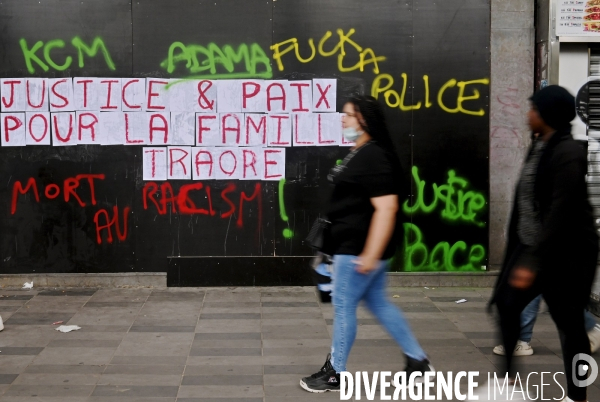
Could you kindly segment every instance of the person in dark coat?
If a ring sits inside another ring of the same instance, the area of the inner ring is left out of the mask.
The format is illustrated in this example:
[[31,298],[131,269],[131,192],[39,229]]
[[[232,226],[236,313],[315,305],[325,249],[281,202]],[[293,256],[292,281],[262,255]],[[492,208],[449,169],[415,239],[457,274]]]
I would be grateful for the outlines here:
[[[502,269],[491,301],[498,309],[504,350],[514,351],[520,332],[520,313],[539,294],[543,295],[560,335],[567,385],[567,398],[563,401],[586,401],[586,387],[577,386],[573,379],[572,363],[575,356],[581,353],[590,354],[590,345],[586,333],[582,311],[588,303],[595,274],[598,255],[598,239],[586,186],[587,157],[585,148],[571,137],[570,123],[576,116],[574,98],[567,90],[559,86],[549,86],[532,95],[528,120],[531,130],[539,135],[539,140],[534,142],[526,159],[517,188],[509,229],[507,249]],[[505,355],[506,371],[512,379],[515,374],[512,352]]]

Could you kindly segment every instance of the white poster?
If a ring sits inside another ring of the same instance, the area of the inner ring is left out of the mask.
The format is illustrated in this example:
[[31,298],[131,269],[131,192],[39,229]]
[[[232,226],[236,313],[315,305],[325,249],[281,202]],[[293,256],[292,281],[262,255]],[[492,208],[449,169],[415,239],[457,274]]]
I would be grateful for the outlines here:
[[292,130],[291,127],[291,119],[289,114],[274,114],[268,115],[267,122],[267,136],[268,146],[287,147],[292,146],[291,135]]
[[130,111],[134,112],[145,111],[146,95],[146,80],[138,78],[121,78],[121,103],[123,111]]
[[222,113],[220,116],[221,135],[222,139],[220,145],[233,146],[242,144],[242,135],[245,134],[245,129],[244,125],[245,121],[243,113]]
[[342,133],[343,129],[343,119],[345,115],[345,113],[339,113],[340,122],[340,126],[341,126],[339,139],[340,146],[347,147],[351,147],[355,145],[355,143],[350,141],[346,140]]
[[264,147],[249,147],[247,148],[241,148],[241,167],[242,169],[240,179],[243,180],[261,180],[264,173]]
[[336,79],[313,79],[313,112],[336,112],[336,100],[337,92]]
[[167,147],[143,147],[143,180],[152,181],[161,181],[167,179]]
[[26,108],[27,111],[34,111],[45,112],[49,110],[48,103],[47,88],[47,84],[46,79],[42,78],[27,78],[25,81],[25,86]]
[[25,124],[26,120],[26,113],[0,113],[1,124],[0,124],[1,146],[26,146],[26,128]]
[[241,148],[235,147],[221,147],[216,150],[216,170],[216,180],[229,180],[240,179],[242,170],[241,159],[242,155]]
[[193,180],[202,180],[215,179],[216,175],[215,157],[221,148],[209,147],[194,147],[192,150],[192,176]]
[[26,145],[51,145],[50,112],[26,112]]
[[195,100],[195,111],[206,113],[217,113],[217,81],[206,80],[202,80],[195,83],[195,91],[192,96]]
[[0,80],[0,110],[3,112],[23,112],[27,110],[25,79],[23,78],[4,78]]
[[198,113],[196,115],[196,144],[199,146],[210,146],[221,145],[222,139],[220,129],[220,119],[218,114]]
[[171,112],[170,119],[172,138],[171,144],[175,145],[195,145],[195,113],[191,112]]
[[288,94],[290,91],[289,81],[285,80],[273,80],[271,81],[266,81],[266,108],[268,113],[288,113],[290,109],[290,102]]
[[101,142],[101,145],[125,145],[125,113],[121,112],[115,112],[113,113],[100,113],[99,132],[99,138]]
[[301,114],[292,114],[293,122],[293,146],[315,146],[317,142],[317,132],[313,123],[314,118],[316,114],[299,113]]
[[[133,112],[125,112],[123,115],[124,122],[123,123],[123,127],[124,133],[121,135],[124,140],[124,145],[142,145],[149,144],[149,113]],[[159,138],[161,133],[156,134]]]
[[329,146],[340,145],[342,130],[341,118],[339,113],[313,113],[313,130],[316,134],[317,140],[316,145],[321,146]]
[[265,86],[268,81],[258,80],[240,80],[241,89],[242,105],[241,112],[262,113],[266,112],[266,95]]
[[75,107],[73,99],[73,87],[72,78],[59,78],[55,79],[47,79],[48,93],[48,99],[50,106],[50,111],[55,112],[74,111]]
[[245,136],[243,141],[243,145],[250,146],[267,145],[267,115],[263,114],[249,114],[245,114]]
[[165,79],[147,78],[146,81],[146,111],[152,111],[169,112],[169,93],[166,87],[169,83],[169,81]]
[[76,111],[77,125],[77,144],[101,144],[99,136],[100,126],[99,128],[100,112],[82,111]]
[[167,169],[168,169],[167,176],[169,180],[173,179],[178,180],[189,180],[192,176],[191,168],[192,154],[192,148],[185,146],[168,146]]
[[154,112],[150,113],[144,113],[147,122],[146,127],[147,139],[147,143],[153,145],[164,145],[171,144],[170,119],[170,114],[165,112]]
[[118,112],[122,110],[121,96],[121,79],[117,78],[108,78],[104,79],[99,79],[99,99],[100,111],[113,112]]
[[264,172],[262,180],[279,180],[285,177],[285,148],[264,148],[263,151],[264,168]]
[[66,146],[77,145],[76,122],[76,112],[62,112],[60,113],[51,113],[51,122],[52,142],[53,146]]
[[312,96],[313,92],[312,85],[312,81],[308,80],[301,80],[297,81],[289,81],[289,95],[288,99],[290,111],[293,113],[304,113],[312,111]]
[[74,107],[76,111],[86,110],[87,111],[100,111],[100,78],[92,78],[78,77],[73,79],[73,95]]
[[217,87],[217,109],[218,113],[242,112],[241,85],[240,80],[219,80]]

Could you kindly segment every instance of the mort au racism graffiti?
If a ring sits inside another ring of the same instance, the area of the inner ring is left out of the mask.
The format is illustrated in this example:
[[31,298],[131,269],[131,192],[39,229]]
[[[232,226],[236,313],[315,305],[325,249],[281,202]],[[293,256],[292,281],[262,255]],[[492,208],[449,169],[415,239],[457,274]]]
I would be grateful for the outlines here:
[[[307,1],[293,2],[226,1],[203,5],[190,2],[179,8],[158,0],[137,4],[116,0],[95,4],[56,0],[42,4],[26,0],[2,2],[0,12],[13,18],[2,22],[7,45],[0,63],[0,170],[8,182],[0,194],[6,212],[0,216],[2,265],[6,272],[78,272],[169,271],[176,265],[180,284],[248,284],[268,271],[277,283],[307,284],[306,259],[311,253],[303,241],[314,218],[323,213],[329,192],[326,173],[352,146],[341,138],[341,111],[344,99],[355,93],[371,94],[381,101],[411,190],[403,195],[401,215],[403,234],[393,269],[409,271],[480,270],[487,265],[488,191],[489,2],[476,1],[466,7],[458,1],[397,4],[386,0],[378,8],[365,8],[361,2]],[[244,275],[223,267],[224,276],[212,281],[197,269],[212,258],[229,259]],[[68,23],[76,14],[80,21],[77,26]],[[52,15],[40,23],[35,15]]]

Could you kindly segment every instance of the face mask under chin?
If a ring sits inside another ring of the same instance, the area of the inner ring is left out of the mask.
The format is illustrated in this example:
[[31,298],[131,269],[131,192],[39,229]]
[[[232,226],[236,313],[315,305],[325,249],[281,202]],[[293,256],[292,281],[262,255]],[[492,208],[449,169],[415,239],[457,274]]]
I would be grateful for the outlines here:
[[346,141],[353,142],[354,142],[361,136],[363,132],[361,131],[356,130],[356,128],[352,127],[347,127],[342,130],[342,133]]

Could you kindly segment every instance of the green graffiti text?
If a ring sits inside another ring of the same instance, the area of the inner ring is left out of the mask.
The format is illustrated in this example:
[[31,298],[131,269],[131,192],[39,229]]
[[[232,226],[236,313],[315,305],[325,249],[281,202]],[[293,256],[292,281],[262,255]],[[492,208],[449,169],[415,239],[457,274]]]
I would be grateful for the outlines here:
[[486,269],[481,265],[484,261],[486,254],[485,248],[479,244],[475,244],[469,247],[464,241],[458,241],[452,245],[448,242],[441,242],[437,244],[430,250],[424,242],[421,230],[415,225],[411,223],[404,223],[404,271],[472,271]]
[[[30,49],[25,38],[21,38],[19,42],[25,61],[26,67],[30,74],[36,73],[36,66],[47,72],[51,68],[58,71],[63,71],[67,69],[71,66],[73,60],[71,56],[67,56],[62,64],[58,64],[51,56],[51,51],[56,48],[65,48],[65,42],[61,39],[56,39],[48,41],[44,46],[44,41],[37,41]],[[77,51],[78,64],[79,68],[83,68],[85,64],[85,54],[89,57],[95,57],[99,51],[101,51],[107,66],[110,70],[115,70],[116,67],[103,40],[99,36],[93,39],[91,46],[88,46],[80,37],[76,36],[71,40],[71,44]],[[43,48],[43,60],[38,56],[37,52]]]
[[436,183],[432,183],[433,199],[428,205],[425,200],[425,188],[427,184],[425,180],[420,180],[418,167],[412,166],[412,175],[416,188],[416,192],[414,201],[411,206],[408,200],[404,202],[403,207],[404,214],[411,215],[417,213],[423,213],[428,214],[434,212],[439,204],[442,208],[441,217],[446,220],[455,222],[462,221],[474,224],[481,227],[485,226],[485,222],[477,221],[477,214],[485,208],[486,204],[485,196],[480,192],[468,190],[469,182],[464,178],[457,176],[455,170],[449,170],[447,180],[445,184],[439,185]]
[[168,53],[168,58],[161,63],[161,67],[173,74],[178,64],[185,62],[185,68],[194,76],[189,78],[203,79],[208,78],[214,79],[223,78],[272,78],[271,61],[262,48],[256,42],[250,45],[242,44],[236,49],[229,45],[220,47],[214,43],[203,46],[194,44],[186,45],[180,42],[173,42],[170,47]]
[[284,189],[286,181],[283,177],[279,182],[279,200],[280,216],[282,220],[288,224],[288,228],[283,229],[283,234],[284,238],[289,239],[293,237],[293,231],[289,227],[289,219],[286,213],[285,204]]

